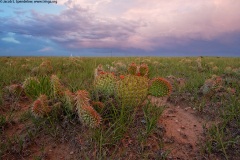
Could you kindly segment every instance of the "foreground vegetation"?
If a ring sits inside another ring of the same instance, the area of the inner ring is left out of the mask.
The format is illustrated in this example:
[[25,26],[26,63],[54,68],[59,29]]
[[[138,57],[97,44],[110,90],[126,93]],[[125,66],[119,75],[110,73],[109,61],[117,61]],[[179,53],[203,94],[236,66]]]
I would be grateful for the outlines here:
[[[46,150],[53,150],[49,145],[49,141],[54,144],[51,147],[59,147],[59,150],[66,150],[73,158],[96,159],[125,159],[127,158],[164,159],[168,158],[169,151],[164,150],[164,129],[157,125],[158,119],[165,107],[156,107],[151,103],[145,103],[140,105],[136,108],[129,108],[119,109],[119,102],[111,97],[103,98],[96,96],[93,84],[94,82],[94,71],[101,63],[105,71],[115,72],[116,76],[127,74],[127,67],[133,62],[139,65],[143,62],[149,66],[149,78],[164,77],[173,85],[173,91],[167,102],[176,105],[180,105],[189,106],[198,111],[198,116],[203,117],[204,120],[213,122],[209,125],[204,125],[205,133],[205,142],[200,144],[202,149],[199,157],[207,159],[211,159],[212,155],[224,159],[237,159],[239,155],[240,144],[239,140],[240,134],[240,65],[239,58],[213,58],[209,57],[187,58],[155,58],[151,57],[129,58],[78,58],[74,57],[66,58],[10,58],[1,57],[0,62],[1,67],[0,74],[0,134],[1,138],[0,145],[0,157],[8,159],[28,158],[31,159],[43,159],[46,155]],[[80,90],[89,90],[91,101],[97,101],[101,100],[102,103],[95,103],[96,109],[105,121],[97,128],[90,128],[82,124],[76,113],[69,111],[65,104],[60,104],[60,110],[56,109],[51,114],[44,117],[37,117],[32,114],[32,105],[34,101],[38,99],[39,95],[44,93],[49,97],[53,97],[52,103],[55,104],[53,91],[49,89],[50,81],[49,77],[54,74],[59,78],[63,86],[67,88],[72,92],[76,92]],[[39,78],[43,87],[32,89],[26,95],[9,93],[9,86],[14,84],[23,85],[23,82],[30,77],[35,77]],[[154,136],[158,147],[156,149],[149,147]],[[104,109],[101,109],[101,105],[104,105]]]

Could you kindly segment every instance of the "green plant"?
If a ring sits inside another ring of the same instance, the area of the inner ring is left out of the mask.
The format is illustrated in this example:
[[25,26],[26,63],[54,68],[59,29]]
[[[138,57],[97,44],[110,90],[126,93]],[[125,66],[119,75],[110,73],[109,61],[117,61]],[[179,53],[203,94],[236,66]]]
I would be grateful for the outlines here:
[[103,73],[99,75],[95,78],[94,83],[94,85],[95,91],[103,95],[104,96],[108,97],[112,95],[114,95],[115,91],[116,81],[116,77],[111,73],[107,73],[101,72]]
[[171,93],[172,87],[170,83],[166,80],[163,78],[153,78],[155,79],[151,80],[149,90],[149,94],[156,97],[162,97],[168,95],[172,94]]
[[50,79],[48,76],[43,76],[37,79],[36,77],[30,77],[26,79],[23,83],[23,87],[25,92],[27,96],[33,99],[37,99],[41,94],[44,94],[48,96],[48,97],[52,97],[53,95],[53,91]]
[[144,117],[146,125],[145,127],[146,129],[146,136],[147,136],[155,129],[159,118],[163,112],[164,110],[164,106],[160,107],[159,107],[152,105],[149,101],[143,108]]
[[125,75],[127,76],[122,76],[121,80],[118,81],[117,86],[117,97],[119,98],[121,105],[131,107],[135,107],[141,104],[146,97],[148,92],[148,78],[139,76],[131,75]]

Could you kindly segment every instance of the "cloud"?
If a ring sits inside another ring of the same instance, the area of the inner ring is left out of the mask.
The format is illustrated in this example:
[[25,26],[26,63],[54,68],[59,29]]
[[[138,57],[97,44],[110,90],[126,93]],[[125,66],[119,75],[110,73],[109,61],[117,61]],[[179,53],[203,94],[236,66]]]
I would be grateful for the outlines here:
[[[232,0],[203,0],[199,1],[185,0],[173,0],[169,1],[161,0],[153,0],[149,1],[141,0],[134,0],[130,1],[124,0],[119,1],[107,0],[63,0],[57,3],[66,6],[66,9],[57,15],[43,14],[33,11],[31,12],[31,16],[20,20],[16,18],[12,19],[0,19],[2,25],[0,29],[7,32],[10,31],[35,37],[40,37],[54,42],[66,48],[74,49],[89,48],[107,48],[130,49],[141,49],[150,51],[160,48],[170,48],[174,45],[178,45],[183,46],[195,40],[206,41],[210,41],[219,40],[226,35],[240,33],[240,9],[239,11],[240,1]],[[227,43],[232,42],[230,37]]]
[[37,51],[40,52],[46,52],[53,51],[53,48],[51,47],[45,47]]
[[15,39],[13,38],[15,37],[5,37],[0,40],[12,43],[20,44],[20,42]]

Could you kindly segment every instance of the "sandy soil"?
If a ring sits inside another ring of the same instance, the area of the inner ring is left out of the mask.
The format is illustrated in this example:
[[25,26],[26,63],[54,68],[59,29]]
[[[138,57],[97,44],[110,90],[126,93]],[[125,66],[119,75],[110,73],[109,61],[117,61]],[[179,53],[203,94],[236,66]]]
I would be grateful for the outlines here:
[[199,152],[199,142],[204,139],[203,138],[203,127],[204,121],[197,116],[195,116],[195,112],[192,108],[188,107],[182,108],[184,107],[168,105],[170,106],[166,109],[165,109],[163,114],[160,118],[159,121],[159,125],[165,128],[166,131],[164,137],[164,150],[169,150],[170,152],[169,157],[171,157],[174,159],[193,159],[193,158],[198,156]]

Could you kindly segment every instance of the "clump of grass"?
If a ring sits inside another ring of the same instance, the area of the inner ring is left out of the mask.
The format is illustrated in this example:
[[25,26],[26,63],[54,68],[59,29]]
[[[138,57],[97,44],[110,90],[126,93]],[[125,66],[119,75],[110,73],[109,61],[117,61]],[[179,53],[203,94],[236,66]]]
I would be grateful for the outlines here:
[[160,107],[155,106],[149,102],[143,107],[144,118],[146,131],[145,135],[147,136],[153,132],[157,125],[159,117],[160,117],[163,112],[165,107],[164,106]]
[[35,99],[36,99],[42,94],[44,94],[48,96],[49,97],[53,97],[53,90],[50,79],[48,76],[41,76],[40,78],[32,77],[27,78],[23,83],[23,87],[25,92],[27,96],[34,100]]
[[240,101],[237,99],[233,97],[232,100],[232,104],[224,106],[226,107],[222,114],[222,122],[216,125],[211,126],[208,130],[207,133],[207,140],[205,146],[207,152],[210,153],[221,153],[224,158],[229,159],[234,159],[234,157],[240,157],[239,152],[233,152],[240,149],[240,137],[239,133],[240,123]]
[[4,115],[0,115],[0,134],[1,132],[3,127],[6,125],[7,121],[5,116]]

